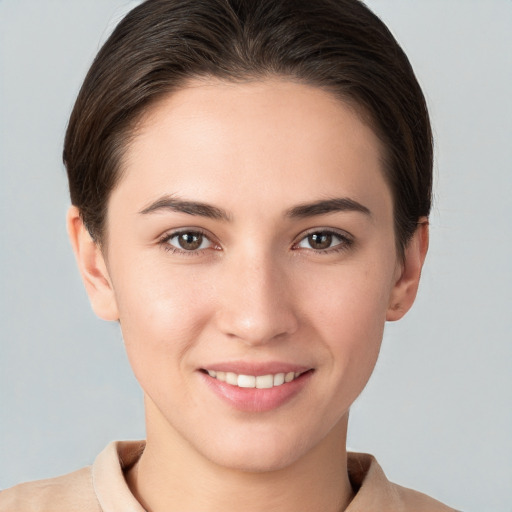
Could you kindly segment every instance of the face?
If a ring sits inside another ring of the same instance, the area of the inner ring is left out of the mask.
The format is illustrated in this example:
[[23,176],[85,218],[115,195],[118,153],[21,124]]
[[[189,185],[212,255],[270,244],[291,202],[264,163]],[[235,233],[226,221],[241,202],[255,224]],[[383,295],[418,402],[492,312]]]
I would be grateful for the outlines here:
[[349,408],[364,387],[376,363],[385,321],[396,300],[403,268],[396,260],[391,193],[382,175],[380,141],[352,108],[320,89],[284,80],[238,84],[198,81],[164,99],[145,116],[124,158],[122,178],[108,204],[105,280],[102,303],[95,309],[101,314],[105,304],[118,315],[131,365],[146,395],[148,436],[164,436],[187,445],[192,452],[224,466],[260,471],[285,467],[343,433]]

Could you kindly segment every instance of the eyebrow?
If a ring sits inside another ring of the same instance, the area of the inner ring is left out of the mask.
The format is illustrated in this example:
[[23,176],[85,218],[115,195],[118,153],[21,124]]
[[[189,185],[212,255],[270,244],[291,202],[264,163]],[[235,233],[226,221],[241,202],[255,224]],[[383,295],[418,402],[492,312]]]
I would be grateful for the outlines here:
[[367,207],[352,199],[344,197],[342,198],[336,198],[301,204],[286,211],[286,216],[292,218],[304,218],[338,212],[360,212],[371,217],[372,213]]
[[182,200],[172,196],[164,196],[155,201],[138,213],[143,214],[148,214],[167,210],[184,213],[191,215],[199,216],[219,220],[230,221],[230,215],[223,209],[205,203],[192,201]]
[[[172,196],[164,196],[155,201],[138,213],[143,215],[167,210],[209,218],[216,220],[230,221],[231,217],[229,213],[221,208],[206,203],[186,200],[182,200]],[[285,217],[294,218],[305,218],[337,212],[349,212],[351,211],[360,212],[371,217],[371,212],[367,207],[352,199],[348,198],[332,198],[334,199],[321,200],[310,203],[303,203],[289,209],[285,212]]]

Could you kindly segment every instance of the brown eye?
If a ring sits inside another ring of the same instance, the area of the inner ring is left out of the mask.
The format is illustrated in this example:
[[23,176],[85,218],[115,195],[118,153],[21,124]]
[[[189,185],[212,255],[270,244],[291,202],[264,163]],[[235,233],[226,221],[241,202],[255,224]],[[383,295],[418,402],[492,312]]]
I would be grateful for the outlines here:
[[313,233],[307,237],[309,244],[312,249],[318,250],[322,250],[331,247],[333,236],[329,233]]
[[211,242],[203,233],[195,231],[183,231],[170,236],[165,242],[175,249],[189,252],[209,248],[212,244]]
[[311,232],[302,239],[299,242],[296,246],[301,249],[308,249],[326,253],[331,252],[328,250],[339,250],[348,248],[352,244],[352,240],[343,234],[325,230],[327,231],[321,231]]
[[181,248],[187,250],[195,250],[199,249],[202,243],[203,239],[203,235],[199,233],[181,233],[178,238],[178,242]]

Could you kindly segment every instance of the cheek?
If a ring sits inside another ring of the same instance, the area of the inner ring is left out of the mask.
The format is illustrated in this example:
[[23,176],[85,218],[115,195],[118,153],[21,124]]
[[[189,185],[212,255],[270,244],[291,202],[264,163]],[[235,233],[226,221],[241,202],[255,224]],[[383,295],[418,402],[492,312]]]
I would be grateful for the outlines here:
[[360,392],[370,376],[377,359],[382,339],[390,291],[390,272],[385,272],[382,266],[366,267],[353,267],[323,280],[325,285],[323,293],[310,289],[309,295],[316,298],[308,303],[311,321],[321,336],[333,367],[333,374],[343,381],[343,386],[349,386],[351,394]]
[[139,380],[145,375],[150,378],[159,374],[158,369],[175,368],[183,363],[183,356],[194,344],[211,314],[211,303],[207,286],[197,287],[199,278],[190,271],[185,272],[161,265],[149,265],[143,262],[133,265],[135,272],[118,272],[119,278],[114,283],[120,316],[121,327],[127,352],[134,371]]
[[314,312],[313,314],[325,328],[331,331],[331,337],[336,337],[337,332],[340,336],[347,332],[364,333],[383,326],[391,291],[392,273],[389,269],[393,265],[379,265],[363,264],[349,266],[324,272],[320,275],[310,275],[303,285],[307,288],[304,297],[309,298],[306,310]]

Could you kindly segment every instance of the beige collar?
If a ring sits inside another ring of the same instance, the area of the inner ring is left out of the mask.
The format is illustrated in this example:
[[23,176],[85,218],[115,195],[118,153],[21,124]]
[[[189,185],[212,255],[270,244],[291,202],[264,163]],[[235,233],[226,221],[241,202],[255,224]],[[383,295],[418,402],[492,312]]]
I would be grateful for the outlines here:
[[[411,490],[405,489],[388,481],[380,466],[372,455],[359,453],[348,453],[348,468],[350,481],[356,494],[350,505],[345,512],[402,512],[414,510],[445,511],[452,510],[424,495]],[[103,512],[146,512],[132,494],[125,480],[124,472],[135,464],[140,457],[145,447],[145,441],[121,441],[109,444],[97,457],[92,468],[92,474],[94,490]]]

